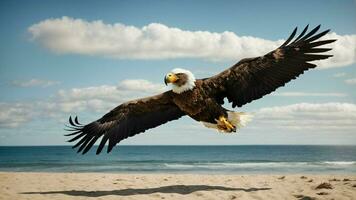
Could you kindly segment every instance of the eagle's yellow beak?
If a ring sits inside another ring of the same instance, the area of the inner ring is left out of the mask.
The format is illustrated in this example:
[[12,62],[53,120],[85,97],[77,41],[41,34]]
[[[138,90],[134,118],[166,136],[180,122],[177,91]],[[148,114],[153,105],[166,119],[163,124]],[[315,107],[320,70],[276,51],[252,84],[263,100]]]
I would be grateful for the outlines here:
[[166,85],[169,83],[174,83],[179,79],[176,75],[172,73],[168,73],[165,77],[164,81]]

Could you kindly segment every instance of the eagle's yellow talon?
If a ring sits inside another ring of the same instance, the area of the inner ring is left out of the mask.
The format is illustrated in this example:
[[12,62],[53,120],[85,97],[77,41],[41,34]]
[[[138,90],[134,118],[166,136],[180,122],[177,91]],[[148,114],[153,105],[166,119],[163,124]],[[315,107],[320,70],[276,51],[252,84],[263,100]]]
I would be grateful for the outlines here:
[[234,132],[236,131],[236,127],[229,122],[224,116],[220,116],[218,120],[217,119],[218,124],[218,128],[224,132],[231,133],[229,132]]

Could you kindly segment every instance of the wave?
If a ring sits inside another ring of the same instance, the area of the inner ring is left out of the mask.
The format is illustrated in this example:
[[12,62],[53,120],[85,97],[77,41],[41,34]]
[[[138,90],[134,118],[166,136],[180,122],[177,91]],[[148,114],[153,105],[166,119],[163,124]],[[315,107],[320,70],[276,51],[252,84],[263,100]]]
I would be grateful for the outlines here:
[[346,167],[350,165],[356,165],[356,161],[326,161],[322,162],[256,162],[234,163],[229,162],[231,163],[226,162],[218,163],[164,163],[164,166],[168,168],[181,169],[189,169],[193,168],[210,169],[227,169],[250,168],[289,168],[308,167],[312,167],[333,166],[342,165]]
[[14,165],[0,165],[0,171],[37,171],[60,172],[119,172],[132,173],[130,172],[139,173],[143,172],[156,173],[168,172],[181,173],[258,173],[302,173],[306,172],[313,173],[346,173],[344,172],[352,173],[356,173],[356,161],[325,161],[321,162],[244,162],[240,163],[236,162],[169,162],[139,163],[118,163],[114,164],[110,163],[82,164],[78,164],[72,163],[71,165],[59,164],[55,165],[51,164],[51,165],[41,163],[24,165],[12,164]]
[[356,165],[356,161],[327,161],[323,162],[323,163],[331,165]]

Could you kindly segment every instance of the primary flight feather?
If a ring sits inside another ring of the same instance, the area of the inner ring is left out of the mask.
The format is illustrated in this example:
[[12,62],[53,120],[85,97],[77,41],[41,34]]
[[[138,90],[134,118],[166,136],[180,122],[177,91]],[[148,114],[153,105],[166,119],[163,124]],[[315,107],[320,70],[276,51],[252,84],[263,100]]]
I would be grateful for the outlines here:
[[107,152],[111,151],[115,145],[124,139],[158,126],[172,120],[176,120],[185,115],[203,123],[207,127],[216,129],[223,132],[234,132],[249,121],[250,115],[240,112],[229,111],[222,106],[226,97],[233,107],[239,107],[274,91],[307,70],[317,66],[310,61],[326,59],[333,55],[321,54],[332,49],[328,48],[321,48],[324,44],[329,44],[337,40],[317,40],[329,32],[329,30],[318,33],[320,25],[308,32],[308,26],[295,38],[297,31],[296,27],[288,39],[278,48],[263,56],[243,59],[228,69],[212,77],[204,79],[196,79],[190,71],[178,68],[173,70],[164,77],[164,83],[172,85],[172,90],[153,96],[130,101],[122,104],[112,110],[99,119],[86,125],[81,125],[76,118],[69,118],[70,125],[68,130],[72,133],[65,135],[74,137],[68,141],[77,143],[72,148],[78,148],[78,152],[87,153],[97,140],[102,138],[95,153],[99,154],[108,142]]

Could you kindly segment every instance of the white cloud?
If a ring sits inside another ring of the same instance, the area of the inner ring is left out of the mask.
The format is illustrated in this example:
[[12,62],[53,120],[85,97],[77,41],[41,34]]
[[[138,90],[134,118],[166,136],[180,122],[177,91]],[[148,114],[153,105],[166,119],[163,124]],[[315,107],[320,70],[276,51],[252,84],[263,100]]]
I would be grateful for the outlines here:
[[338,78],[343,77],[347,75],[345,72],[340,72],[342,73],[337,73],[333,75],[333,77]]
[[319,104],[303,103],[284,106],[279,106],[259,109],[256,113],[256,119],[262,126],[260,127],[276,127],[286,129],[291,129],[303,131],[330,132],[335,131],[354,132],[356,129],[356,105],[349,103],[325,103]]
[[[90,55],[99,55],[119,58],[142,59],[160,59],[189,57],[215,59],[236,59],[236,57],[244,57],[254,55],[261,55],[278,46],[282,41],[276,42],[248,36],[238,36],[231,32],[215,33],[204,31],[187,31],[176,28],[172,28],[155,22],[141,28],[126,25],[118,23],[114,24],[105,24],[101,21],[94,21],[90,22],[80,19],[75,19],[67,17],[63,17],[58,19],[51,19],[45,20],[33,25],[28,29],[31,34],[33,39],[38,41],[44,46],[55,52],[62,53],[72,53]],[[246,48],[253,46],[255,48]]]
[[352,78],[354,79],[349,79],[345,80],[345,84],[346,83],[350,85],[356,85],[356,78]]
[[[38,41],[43,46],[57,53],[70,53],[88,55],[94,55],[124,59],[156,59],[179,58],[200,58],[212,60],[235,60],[247,57],[260,56],[278,47],[284,40],[273,41],[251,36],[239,36],[232,32],[227,31],[219,33],[204,31],[189,31],[156,23],[152,23],[142,27],[128,26],[120,23],[110,24],[106,24],[101,21],[93,21],[89,22],[81,19],[75,19],[68,17],[61,17],[63,18],[49,19],[45,20],[31,26],[28,29],[34,41]],[[338,41],[328,46],[334,48],[331,53],[334,57],[325,61],[320,62],[320,68],[338,67],[356,63],[356,35],[339,35],[335,33],[331,33],[324,38],[329,38],[338,39]]]
[[49,80],[33,79],[29,79],[31,80],[15,80],[11,82],[12,85],[20,87],[47,87],[59,84],[61,82]]
[[278,93],[274,93],[271,95],[277,96],[294,97],[344,97],[348,96],[347,94],[343,93],[322,93],[312,92],[314,93],[308,92],[276,92]]
[[32,115],[33,109],[33,108],[31,104],[21,103],[4,103],[0,102],[0,128],[15,128],[24,123],[28,122],[32,120],[33,114]]
[[123,80],[117,87],[118,90],[122,90],[139,91],[157,91],[157,92],[161,91],[161,92],[165,90],[167,88],[162,84],[156,84],[152,83],[149,81],[141,79],[132,79],[130,80]]
[[38,102],[18,103],[0,103],[0,127],[15,128],[27,122],[40,117],[53,117],[58,118],[69,117],[66,115],[77,114],[81,112],[91,112],[104,114],[105,113],[122,103],[133,99],[140,98],[161,93],[168,89],[162,84],[155,84],[149,81],[140,79],[138,80],[132,79],[134,80],[125,80],[116,85],[105,85],[80,88],[74,88],[67,90],[60,90],[52,97],[47,100],[37,101]]
[[90,87],[80,88],[73,88],[69,90],[60,90],[54,98],[53,97],[55,105],[48,106],[48,110],[55,113],[58,108],[61,111],[66,113],[83,111],[104,112],[109,110],[121,103],[134,99],[157,94],[164,92],[167,88],[162,84],[155,84],[149,81],[140,79],[132,79],[130,80],[124,80],[116,86],[112,85],[106,85]]

